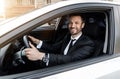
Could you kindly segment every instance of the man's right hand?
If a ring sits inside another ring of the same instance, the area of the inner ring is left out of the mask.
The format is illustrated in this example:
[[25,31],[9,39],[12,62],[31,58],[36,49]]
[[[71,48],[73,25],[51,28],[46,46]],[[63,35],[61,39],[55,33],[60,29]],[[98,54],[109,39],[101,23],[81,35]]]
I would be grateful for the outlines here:
[[29,35],[28,37],[32,40],[31,41],[37,45],[39,44],[40,40],[34,37]]
[[32,61],[40,60],[44,59],[42,58],[45,57],[45,53],[44,52],[40,52],[33,44],[29,43],[29,44],[31,48],[26,48],[24,51],[27,58]]

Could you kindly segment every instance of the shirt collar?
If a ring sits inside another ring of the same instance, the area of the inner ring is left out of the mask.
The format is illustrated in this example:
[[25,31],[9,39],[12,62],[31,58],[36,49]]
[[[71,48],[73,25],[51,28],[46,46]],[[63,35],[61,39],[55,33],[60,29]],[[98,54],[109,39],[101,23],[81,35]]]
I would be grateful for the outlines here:
[[77,36],[73,38],[71,35],[71,39],[73,39],[77,40],[81,37],[82,33],[81,31],[80,34]]

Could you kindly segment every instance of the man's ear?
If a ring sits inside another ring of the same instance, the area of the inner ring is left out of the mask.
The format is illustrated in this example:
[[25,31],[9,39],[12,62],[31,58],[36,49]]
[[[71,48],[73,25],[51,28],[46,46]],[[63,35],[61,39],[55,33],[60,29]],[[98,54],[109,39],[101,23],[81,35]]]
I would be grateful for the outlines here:
[[85,24],[86,23],[82,23],[82,28],[84,28]]

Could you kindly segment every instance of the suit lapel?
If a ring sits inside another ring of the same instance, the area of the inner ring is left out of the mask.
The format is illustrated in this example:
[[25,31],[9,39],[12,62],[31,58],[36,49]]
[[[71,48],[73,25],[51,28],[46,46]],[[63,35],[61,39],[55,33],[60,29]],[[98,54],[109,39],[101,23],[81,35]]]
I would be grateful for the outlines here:
[[74,45],[76,46],[77,45],[82,45],[84,40],[83,41],[84,35],[82,34],[80,38],[76,41]]
[[74,50],[75,50],[78,45],[81,46],[79,45],[83,45],[84,39],[83,41],[84,35],[82,35],[75,43],[73,46],[72,48],[71,46],[71,48],[67,54],[69,54]]

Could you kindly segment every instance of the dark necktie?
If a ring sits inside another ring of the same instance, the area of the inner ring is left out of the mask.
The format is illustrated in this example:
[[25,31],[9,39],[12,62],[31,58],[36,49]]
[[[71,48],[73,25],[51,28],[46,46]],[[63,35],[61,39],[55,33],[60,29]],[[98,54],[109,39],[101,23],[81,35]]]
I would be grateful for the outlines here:
[[69,51],[73,45],[73,43],[75,40],[76,39],[71,39],[68,50]]

